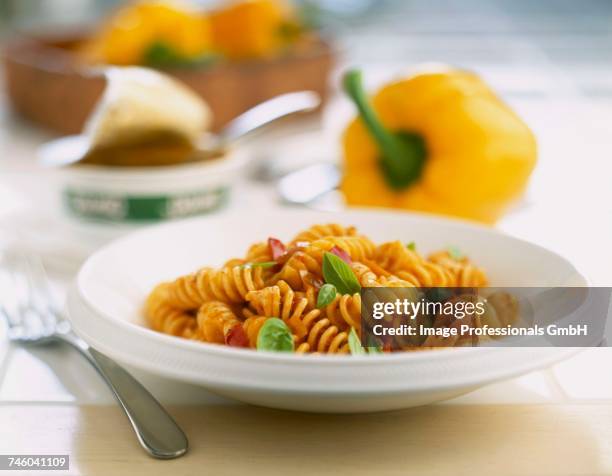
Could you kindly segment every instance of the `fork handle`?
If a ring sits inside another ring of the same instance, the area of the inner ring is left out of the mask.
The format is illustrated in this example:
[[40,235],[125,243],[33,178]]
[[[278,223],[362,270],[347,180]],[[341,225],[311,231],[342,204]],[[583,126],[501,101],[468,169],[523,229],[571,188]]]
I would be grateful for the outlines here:
[[76,348],[87,359],[103,378],[120,404],[131,424],[142,447],[153,457],[163,459],[172,459],[185,454],[188,448],[188,441],[183,431],[150,392],[124,369],[105,355],[90,347],[76,335],[70,333],[61,336],[61,340]]

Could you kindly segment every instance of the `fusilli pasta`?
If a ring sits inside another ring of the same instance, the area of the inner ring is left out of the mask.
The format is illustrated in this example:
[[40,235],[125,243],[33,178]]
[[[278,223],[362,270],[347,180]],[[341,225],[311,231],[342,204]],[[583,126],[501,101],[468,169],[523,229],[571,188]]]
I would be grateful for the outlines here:
[[226,338],[231,330],[237,325],[242,325],[242,323],[232,309],[229,304],[218,301],[209,301],[202,304],[197,314],[197,320],[198,330],[196,338],[207,342],[223,344],[226,343]]
[[[290,333],[296,353],[349,353],[349,333],[361,334],[362,297],[359,292],[338,292],[324,302],[319,302],[322,287],[326,285],[323,269],[325,253],[335,254],[348,264],[347,272],[352,272],[360,286],[365,288],[464,287],[487,286],[487,278],[483,270],[475,266],[465,257],[444,250],[425,257],[399,240],[376,245],[368,238],[359,234],[355,228],[332,223],[315,225],[299,233],[286,245],[274,238],[253,244],[244,257],[231,259],[220,269],[207,267],[157,286],[147,298],[145,313],[152,328],[160,332],[212,343],[257,348],[259,335],[273,319],[282,321]],[[499,294],[493,300],[494,320],[501,326],[511,322],[517,309],[510,297]],[[420,343],[422,348],[458,345],[457,339],[427,338]],[[390,290],[381,292],[395,293],[400,291]],[[448,327],[457,322],[447,322]]]
[[169,289],[170,285],[167,283],[162,283],[155,288],[149,296],[145,305],[145,313],[152,328],[158,331],[172,335],[189,338],[192,338],[197,328],[197,323],[195,317],[181,309],[175,307],[169,304]]

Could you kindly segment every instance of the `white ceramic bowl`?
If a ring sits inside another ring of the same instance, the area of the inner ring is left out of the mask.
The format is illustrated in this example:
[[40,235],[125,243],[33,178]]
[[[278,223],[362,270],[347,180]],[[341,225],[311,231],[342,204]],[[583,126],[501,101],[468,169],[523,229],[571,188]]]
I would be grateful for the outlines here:
[[451,245],[458,247],[487,269],[493,286],[519,286],[586,285],[586,279],[565,259],[545,249],[486,228],[458,221],[422,215],[373,211],[357,211],[334,214],[297,209],[278,213],[250,213],[193,219],[147,228],[111,243],[93,255],[82,268],[68,299],[69,314],[77,332],[93,346],[119,361],[156,374],[201,385],[219,394],[254,404],[287,409],[323,412],[358,412],[396,409],[425,404],[462,394],[485,384],[546,366],[577,351],[569,348],[474,348],[402,353],[377,356],[304,356],[258,352],[190,341],[158,333],[147,328],[141,312],[146,295],[155,284],[206,265],[219,265],[231,256],[242,256],[250,243],[272,236],[287,240],[298,231],[315,223],[336,222],[355,225],[375,241],[398,239],[415,242],[423,253]]
[[[73,217],[117,223],[134,223],[151,222],[204,214],[215,210],[224,204],[236,179],[245,163],[246,156],[241,151],[230,150],[222,157],[213,160],[169,166],[143,167],[117,167],[94,165],[67,166],[56,169],[55,174],[66,211]],[[53,163],[55,157],[72,156],[80,157],[88,145],[85,136],[78,135],[61,138],[44,145],[38,153],[42,163]]]

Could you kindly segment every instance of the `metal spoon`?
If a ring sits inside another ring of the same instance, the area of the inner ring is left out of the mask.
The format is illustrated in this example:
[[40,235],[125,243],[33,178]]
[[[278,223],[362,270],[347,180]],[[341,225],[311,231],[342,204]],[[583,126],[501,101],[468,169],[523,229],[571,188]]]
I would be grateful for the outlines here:
[[284,203],[295,205],[308,205],[327,193],[337,188],[340,183],[341,175],[341,171],[337,165],[330,163],[320,163],[311,165],[289,173],[281,178],[277,183],[277,191],[279,196]]
[[220,144],[224,146],[233,143],[255,131],[276,121],[284,117],[298,113],[310,112],[317,108],[320,103],[320,98],[318,94],[312,91],[300,91],[280,95],[263,102],[241,114],[226,125],[220,132],[217,137]]
[[[263,102],[241,114],[230,122],[215,136],[205,137],[201,146],[207,149],[222,149],[234,143],[255,131],[280,119],[290,115],[312,111],[320,105],[320,98],[317,93],[310,91],[300,91],[280,95]],[[90,151],[90,144],[86,135],[74,135],[55,140],[41,146],[39,153],[40,161],[44,166],[57,167],[71,165],[79,162],[85,158]]]

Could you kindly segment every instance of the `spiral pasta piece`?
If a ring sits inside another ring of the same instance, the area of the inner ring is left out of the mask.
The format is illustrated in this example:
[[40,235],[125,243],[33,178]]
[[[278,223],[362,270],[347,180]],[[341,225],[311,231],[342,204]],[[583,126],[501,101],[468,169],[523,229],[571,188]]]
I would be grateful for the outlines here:
[[410,281],[407,281],[391,274],[381,268],[375,263],[370,260],[366,260],[367,264],[356,262],[352,263],[351,267],[362,287],[412,287],[416,286]]
[[322,224],[314,225],[306,230],[300,232],[291,240],[290,244],[293,245],[300,243],[312,242],[322,238],[334,237],[351,236],[356,235],[356,230],[354,226],[345,227],[338,224],[333,223],[329,224]]
[[404,281],[418,287],[443,287],[454,286],[455,282],[451,271],[438,264],[430,262],[422,258],[415,251],[410,249],[399,241],[384,243],[376,249],[375,257],[376,261],[380,266]]
[[276,285],[267,287],[263,290],[250,292],[247,296],[247,300],[255,312],[248,312],[249,318],[254,315],[261,315],[269,317],[277,317],[283,320],[297,337],[299,339],[306,335],[307,328],[303,321],[309,322],[311,318],[318,317],[320,311],[313,308],[309,302],[308,298],[298,294],[284,281],[279,281]]
[[226,343],[226,337],[233,327],[242,324],[230,306],[226,303],[218,301],[211,301],[203,304],[198,311],[197,316],[198,335],[197,338],[206,342],[222,344]]
[[304,342],[300,344],[295,348],[295,353],[298,354],[308,354],[310,349],[309,344]]
[[374,258],[377,264],[386,270],[392,273],[399,271],[411,269],[412,266],[419,263],[424,260],[415,251],[410,249],[397,239],[396,241],[388,242],[382,244],[376,247]]
[[312,309],[316,308],[317,304],[317,300],[320,286],[314,285],[307,281],[305,287],[305,291],[301,292],[297,291],[296,295],[307,298],[308,303],[308,309]]
[[197,289],[197,279],[196,274],[190,274],[185,276],[181,276],[171,283],[168,283],[167,293],[168,297],[167,298],[168,304],[178,309],[185,310],[197,310],[204,300]]
[[396,274],[397,278],[408,282],[418,287],[448,287],[456,285],[456,281],[450,271],[439,265],[425,261],[419,263],[412,266],[410,270],[397,271]]
[[204,302],[217,301],[229,303],[237,303],[244,302],[246,294],[251,291],[265,287],[263,276],[264,270],[260,267],[248,267],[240,265],[219,269],[204,268],[196,273],[177,278],[171,285],[169,289],[169,304],[177,309],[190,310],[197,310]]
[[328,305],[324,309],[325,315],[331,322],[334,325],[340,329],[348,330],[352,327],[359,331],[361,327],[361,297],[359,293],[351,295],[347,294],[343,295],[339,295]]
[[374,287],[378,286],[378,282],[379,276],[371,270],[369,266],[359,262],[353,262],[351,267],[357,278],[359,282],[362,287]]
[[249,343],[249,347],[253,348],[257,348],[257,339],[261,328],[270,317],[266,316],[253,315],[253,316],[247,318],[242,325],[248,338]]
[[334,353],[349,353],[348,332],[342,331],[332,323],[330,319],[325,317],[318,319],[314,319],[308,323],[308,332],[304,339],[299,341],[297,348],[301,352]]
[[192,338],[197,328],[197,322],[193,315],[179,309],[174,308],[168,304],[168,283],[162,283],[155,288],[151,293],[148,298],[145,305],[145,315],[149,323],[154,330],[168,334],[188,338]]
[[304,290],[306,285],[305,281],[309,275],[311,275],[301,258],[302,252],[296,252],[290,257],[273,279],[272,282],[277,282],[281,280],[287,282],[293,289]]
[[482,287],[487,286],[488,282],[486,275],[483,270],[475,266],[465,257],[458,259],[452,257],[448,251],[443,251],[429,255],[429,261],[440,266],[451,275],[452,282],[451,286],[458,287]]
[[279,281],[276,285],[267,287],[262,290],[250,292],[247,296],[247,300],[255,309],[259,314],[274,317],[278,317],[287,322],[293,318],[301,316],[305,311],[309,310],[309,303],[307,297],[300,297],[285,281]]
[[196,280],[196,284],[197,290],[203,302],[215,300],[227,303],[240,303],[246,301],[246,295],[251,291],[261,289],[265,286],[263,275],[264,268],[258,267],[253,267],[236,266],[217,270],[210,268],[206,268],[197,273]]
[[246,262],[255,263],[272,261],[272,255],[270,251],[269,245],[265,242],[259,242],[252,245],[247,252],[245,259]]

